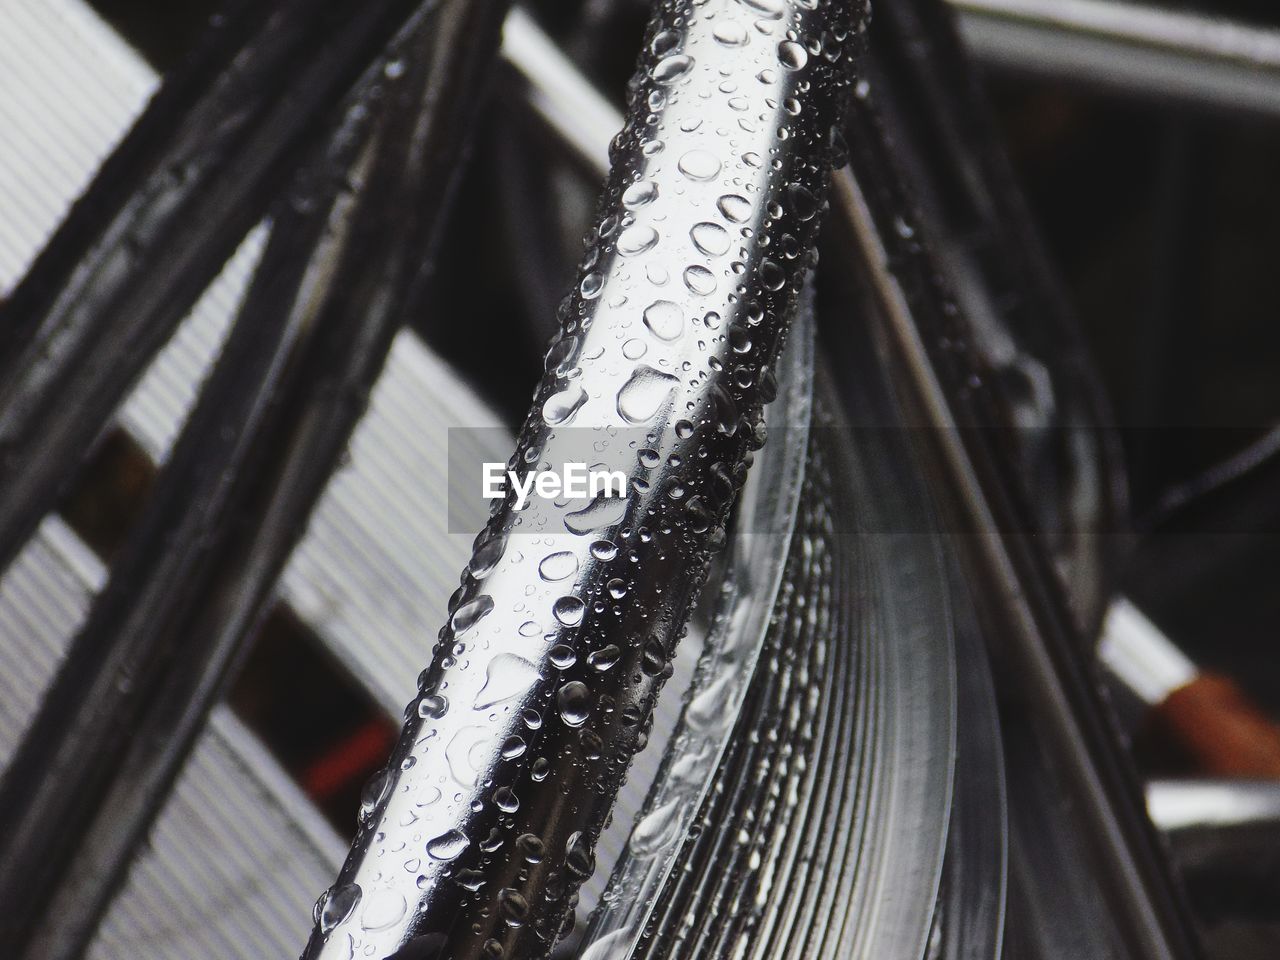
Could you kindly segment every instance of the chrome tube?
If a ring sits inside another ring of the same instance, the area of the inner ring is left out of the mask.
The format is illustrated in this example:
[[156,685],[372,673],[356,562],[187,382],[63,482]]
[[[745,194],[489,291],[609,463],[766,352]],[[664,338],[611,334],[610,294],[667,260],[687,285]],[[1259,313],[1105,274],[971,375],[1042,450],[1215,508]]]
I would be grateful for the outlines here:
[[625,498],[530,499],[521,511],[511,490],[480,538],[387,770],[370,783],[358,835],[337,882],[318,903],[308,959],[427,954],[438,946],[455,958],[545,956],[570,916],[577,886],[593,871],[593,848],[633,754],[645,744],[647,719],[743,477],[749,450],[763,441],[760,413],[775,391],[772,370],[812,258],[830,163],[831,133],[851,81],[851,52],[861,31],[861,4],[777,0],[701,3],[659,3],[649,29],[596,229],[572,293],[561,306],[561,327],[510,466],[520,478],[588,458],[627,473]]

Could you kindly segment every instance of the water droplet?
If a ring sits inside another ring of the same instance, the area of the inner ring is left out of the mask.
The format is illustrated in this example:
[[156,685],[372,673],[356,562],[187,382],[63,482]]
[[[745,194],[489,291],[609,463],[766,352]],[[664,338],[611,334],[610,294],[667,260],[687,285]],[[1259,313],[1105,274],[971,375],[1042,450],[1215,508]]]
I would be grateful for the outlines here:
[[408,906],[403,895],[396,891],[387,889],[380,889],[372,893],[367,899],[361,918],[361,927],[367,931],[383,930],[393,925],[403,917]]
[[513,735],[505,739],[500,749],[500,754],[503,759],[510,760],[516,759],[524,754],[527,748],[525,741],[521,737]]
[[539,671],[534,664],[525,659],[510,653],[500,653],[493,657],[487,666],[486,682],[477,695],[474,708],[478,710],[485,709],[521,694],[537,680]]
[[586,663],[593,669],[600,672],[605,672],[615,666],[621,657],[621,651],[617,645],[611,644],[589,654]]
[[590,551],[592,556],[597,559],[606,562],[613,559],[617,554],[617,548],[615,544],[607,540],[598,540],[591,544]]
[[776,262],[770,259],[766,259],[761,263],[760,272],[760,278],[763,285],[768,291],[779,291],[786,283],[786,274],[782,267]]
[[655,638],[651,638],[645,644],[642,650],[641,670],[648,676],[657,676],[665,670],[668,662],[668,658],[661,642]]
[[504,888],[500,893],[498,899],[498,907],[500,916],[511,928],[518,928],[525,922],[528,916],[530,907],[525,897],[512,888]]
[[450,861],[461,855],[469,845],[469,839],[460,830],[452,829],[429,841],[426,846],[427,853],[433,858],[440,861]]
[[515,843],[516,850],[529,864],[536,864],[542,861],[545,851],[543,841],[533,833],[524,833],[519,836]]
[[548,653],[548,657],[553,666],[561,670],[567,669],[577,662],[577,653],[570,647],[563,644],[557,644],[552,647]]
[[671,53],[679,47],[681,40],[680,34],[674,30],[664,30],[656,35],[650,45],[651,50],[656,57],[663,57]]
[[781,42],[778,46],[778,58],[780,63],[789,70],[800,70],[807,64],[808,54],[800,44],[794,41],[787,40]]
[[602,275],[597,272],[591,272],[586,275],[581,282],[580,287],[581,296],[586,299],[593,299],[599,296],[603,288],[604,283]]
[[354,883],[334,885],[322,898],[318,921],[320,932],[327,936],[350,916],[362,899],[362,891],[359,885]]
[[786,192],[787,206],[793,215],[802,221],[808,221],[816,215],[818,207],[818,202],[812,193],[802,184],[795,183],[788,186]]
[[494,802],[498,809],[505,813],[515,813],[519,808],[520,804],[518,799],[511,787],[503,785],[496,790],[493,795]]
[[721,161],[711,152],[701,149],[695,149],[687,152],[679,159],[677,166],[681,173],[691,180],[700,181],[710,180],[717,176],[721,169]]
[[729,249],[732,240],[727,230],[718,224],[709,222],[700,222],[692,227],[690,233],[691,238],[696,248],[703,253],[712,256],[719,256],[725,254]]
[[732,722],[733,718],[724,708],[726,689],[730,684],[732,679],[731,675],[724,674],[691,700],[686,709],[685,718],[691,728],[703,734],[715,734]]
[[582,510],[570,513],[564,519],[565,528],[576,535],[585,535],[598,528],[611,526],[619,522],[625,514],[627,506],[626,497],[606,497],[602,495]]
[[624,206],[629,209],[635,209],[648,204],[655,200],[658,195],[658,187],[653,181],[643,180],[632,184],[624,191],[621,198]]
[[585,612],[585,604],[581,599],[571,596],[565,596],[555,601],[552,612],[558,622],[567,627],[574,627],[581,623]]
[[587,838],[580,832],[576,832],[569,837],[566,846],[566,853],[565,864],[568,871],[580,879],[584,879],[590,876],[595,867],[595,857]]
[[714,292],[717,286],[717,282],[713,273],[705,267],[700,265],[693,265],[685,269],[683,276],[686,287],[692,292],[701,296],[707,296]]
[[459,785],[469,788],[474,787],[481,771],[490,760],[491,747],[487,737],[489,731],[488,727],[477,724],[465,727],[456,732],[445,747],[445,758],[449,773]]
[[680,54],[675,54],[663,58],[654,66],[652,74],[654,81],[661,84],[671,84],[687,74],[692,67],[694,62],[692,57]]
[[570,681],[562,686],[557,693],[557,705],[561,718],[565,724],[571,727],[580,727],[586,720],[588,715],[590,702],[590,691],[586,684],[579,681]]
[[736,194],[727,194],[720,197],[717,202],[717,207],[722,215],[728,220],[735,223],[746,223],[751,219],[752,211],[752,204],[745,198]]
[[737,20],[721,20],[713,29],[714,40],[727,47],[741,47],[746,45],[750,39],[747,29]]
[[670,342],[676,340],[681,334],[684,326],[683,315],[679,306],[674,302],[667,300],[657,300],[651,304],[644,310],[643,319],[645,326],[657,337],[661,340]]
[[644,341],[637,338],[631,338],[624,342],[622,349],[623,356],[627,359],[633,361],[642,358],[648,350],[648,346]]
[[448,702],[445,697],[438,695],[428,695],[421,700],[418,707],[418,715],[424,719],[441,719],[448,711]]
[[617,248],[619,253],[624,256],[634,256],[652,249],[657,244],[659,237],[657,231],[648,225],[636,224],[625,229],[620,235],[617,242]]
[[575,366],[581,347],[581,340],[575,336],[563,336],[549,347],[545,359],[545,368],[548,372],[552,372],[557,376],[563,377]]
[[640,857],[648,857],[654,855],[675,840],[680,821],[677,815],[679,810],[678,798],[660,806],[644,816],[634,827],[629,843],[631,853]]
[[494,602],[490,596],[482,595],[470,601],[459,606],[451,618],[451,625],[456,634],[461,634],[471,629],[493,609]]
[[553,394],[544,402],[542,412],[544,421],[550,426],[562,425],[569,421],[588,399],[585,390],[581,387],[574,384],[562,390]]
[[620,389],[617,399],[617,408],[620,415],[631,424],[642,424],[653,418],[668,400],[678,382],[676,378],[644,364],[636,367],[626,384]]
[[468,564],[468,571],[472,577],[478,579],[488,574],[499,561],[503,555],[506,545],[506,537],[499,535],[490,538],[476,548]]
[[465,869],[457,872],[453,879],[463,888],[473,892],[477,891],[483,886],[484,880],[484,874],[480,870],[472,869]]
[[575,554],[569,551],[560,551],[549,555],[543,559],[539,565],[539,574],[546,582],[557,582],[573,576],[578,572],[579,562]]
[[367,822],[388,793],[391,785],[390,771],[384,768],[373,775],[365,784],[361,792],[359,818],[360,822]]

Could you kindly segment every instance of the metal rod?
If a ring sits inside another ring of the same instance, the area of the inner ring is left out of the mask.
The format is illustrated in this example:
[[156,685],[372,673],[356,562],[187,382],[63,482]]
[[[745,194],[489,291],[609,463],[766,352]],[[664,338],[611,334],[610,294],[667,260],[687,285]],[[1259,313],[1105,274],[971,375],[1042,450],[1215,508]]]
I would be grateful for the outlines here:
[[[179,439],[159,475],[141,519],[77,634],[0,784],[0,895],[15,906],[0,917],[0,933],[16,956],[71,957],[83,950],[129,856],[139,807],[112,801],[120,790],[135,790],[132,799],[150,808],[159,798],[135,792],[138,782],[153,779],[151,771],[126,770],[139,743],[153,759],[168,753],[175,731],[156,727],[157,706],[188,678],[202,686],[210,653],[189,640],[185,623],[228,545],[232,525],[226,522],[262,460],[261,440],[271,421],[271,406],[285,389],[289,356],[315,329],[307,317],[305,279],[332,255],[345,226],[338,213],[339,186],[350,174],[355,151],[367,145],[367,102],[356,103],[322,163],[304,169],[303,186],[277,207],[274,229],[242,311]],[[293,200],[315,205],[311,213],[297,213]]]
[[[331,152],[281,204],[265,262],[205,393],[163,472],[145,518],[79,636],[23,751],[26,761],[5,780],[4,891],[13,904],[6,943],[27,942],[26,957],[59,960],[79,956],[204,722],[329,478],[341,458],[397,330],[423,303],[431,256],[479,98],[467,95],[482,87],[496,54],[503,3],[442,0],[388,51],[381,95],[357,98]],[[356,132],[378,113],[376,139],[366,150]],[[355,150],[362,155],[353,172],[346,161]]]
[[1204,16],[1174,9],[1102,0],[948,0],[959,15],[960,32],[977,59],[991,66],[1088,85],[1123,94],[1221,110],[1253,113],[1273,119],[1280,118],[1280,30]]
[[369,66],[400,31],[432,4],[426,0],[343,0],[338,4],[304,0],[284,0],[271,6],[247,3],[158,95],[110,158],[0,312],[0,524],[0,571],[6,567],[73,477],[83,457],[137,377],[306,155],[322,136],[341,100],[361,79],[381,68]]
[[548,954],[571,915],[576,889],[594,869],[593,848],[633,754],[645,741],[646,724],[739,484],[773,385],[772,370],[810,264],[829,167],[831,127],[850,86],[850,51],[864,7],[851,2],[757,2],[737,15],[680,0],[657,4],[593,241],[561,312],[561,334],[548,351],[547,371],[509,466],[520,480],[576,462],[601,464],[626,476],[626,496],[532,498],[520,510],[510,489],[477,545],[386,772],[371,781],[356,842],[338,880],[317,906],[317,926],[304,956],[314,960],[361,955],[425,955],[438,948],[455,958],[536,957]]

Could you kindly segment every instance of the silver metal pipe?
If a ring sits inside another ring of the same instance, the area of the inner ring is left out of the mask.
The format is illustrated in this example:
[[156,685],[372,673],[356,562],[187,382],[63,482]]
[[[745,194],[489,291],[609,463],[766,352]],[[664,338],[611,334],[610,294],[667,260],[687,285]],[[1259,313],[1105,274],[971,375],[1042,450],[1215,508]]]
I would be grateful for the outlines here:
[[1121,93],[1217,109],[1243,111],[1280,119],[1280,31],[1171,9],[1102,0],[949,0],[959,15],[960,31],[976,58],[989,65],[1081,83]]
[[839,103],[850,88],[850,58],[865,8],[856,2],[772,0],[660,3],[651,23],[598,223],[547,357],[547,370],[509,466],[519,480],[584,462],[626,474],[624,497],[531,497],[520,510],[511,489],[479,539],[387,770],[371,782],[357,839],[335,886],[319,901],[308,959],[446,950],[454,958],[539,956],[548,953],[570,915],[577,886],[594,870],[593,848],[633,754],[644,745],[648,718],[712,552],[724,541],[724,525],[751,448],[762,442],[759,413],[774,391],[772,370],[812,259]]

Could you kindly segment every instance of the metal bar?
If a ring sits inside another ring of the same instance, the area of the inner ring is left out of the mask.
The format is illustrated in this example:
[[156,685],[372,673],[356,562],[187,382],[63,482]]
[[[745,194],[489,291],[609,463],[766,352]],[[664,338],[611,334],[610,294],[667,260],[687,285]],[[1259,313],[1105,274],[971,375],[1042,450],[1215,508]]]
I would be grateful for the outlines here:
[[1092,86],[1122,94],[1214,109],[1252,113],[1272,119],[1280,118],[1280,30],[1166,8],[1098,0],[948,0],[959,15],[960,32],[977,59],[990,66]]
[[849,82],[849,52],[860,4],[757,3],[754,18],[710,17],[689,0],[657,5],[627,126],[618,140],[599,224],[547,359],[547,371],[511,462],[519,478],[574,462],[603,463],[627,477],[626,497],[533,498],[518,511],[511,491],[478,542],[387,770],[370,784],[360,832],[338,880],[321,901],[308,959],[444,951],[457,958],[545,956],[570,916],[575,890],[593,870],[593,849],[632,755],[644,743],[645,726],[743,473],[764,402],[772,397],[772,371],[812,255],[829,160],[830,132]]
[[[132,852],[199,728],[231,658],[230,652],[201,649],[187,622],[232,539],[227,516],[238,512],[264,457],[263,434],[271,433],[271,407],[287,392],[289,359],[316,330],[307,314],[317,277],[342,245],[352,205],[339,187],[350,176],[356,152],[367,152],[370,108],[379,95],[356,101],[320,162],[304,169],[301,181],[276,208],[273,233],[241,314],[194,409],[160,475],[138,527],[80,629],[0,785],[0,894],[16,906],[0,920],[0,933],[19,956],[74,956],[85,947]],[[158,706],[168,698],[185,702],[178,721]],[[145,743],[148,766],[136,770],[135,745]]]
[[[16,906],[5,939],[35,958],[67,958],[79,955],[188,751],[343,450],[400,324],[422,302],[424,275],[477,100],[453,93],[478,89],[497,49],[501,3],[437,3],[389,53],[380,110],[364,98],[354,104],[333,151],[283,203],[259,278],[212,378],[162,474],[146,518],[80,635],[8,779],[0,803],[10,848],[3,851],[5,893]],[[367,112],[383,113],[376,141],[352,175],[346,168]]]
[[415,15],[424,0],[388,0],[318,4],[313,0],[288,0],[271,6],[250,3],[211,38],[189,66],[158,94],[0,311],[0,440],[0,570],[9,563],[75,473],[81,459],[134,381],[283,185],[309,145],[321,137],[340,101],[359,80],[382,69],[370,64]]

